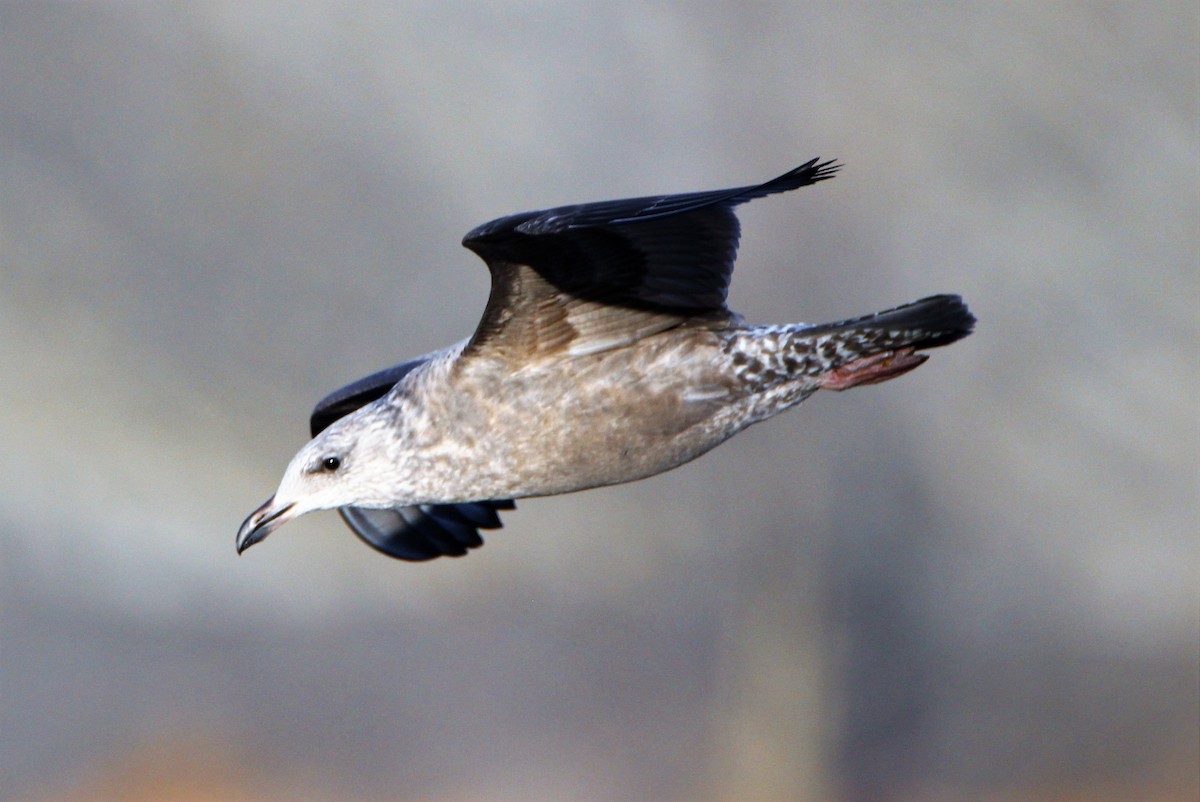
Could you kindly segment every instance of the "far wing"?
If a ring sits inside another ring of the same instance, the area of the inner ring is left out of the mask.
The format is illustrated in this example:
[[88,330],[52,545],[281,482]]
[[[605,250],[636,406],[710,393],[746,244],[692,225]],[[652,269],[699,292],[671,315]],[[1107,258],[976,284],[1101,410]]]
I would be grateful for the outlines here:
[[345,507],[338,510],[350,527],[370,546],[389,556],[406,561],[424,561],[443,556],[465,556],[470,549],[482,546],[484,542],[478,529],[499,529],[502,525],[497,510],[515,508],[515,503],[509,500],[456,504],[430,505],[384,509]]
[[424,359],[417,359],[383,370],[347,385],[331,393],[316,404],[310,419],[310,434],[314,437],[338,419],[382,397],[409,372],[423,363]]
[[[370,546],[390,556],[407,561],[425,561],[441,556],[463,556],[469,549],[484,545],[478,529],[494,529],[502,526],[497,510],[516,508],[510,499],[459,504],[425,505],[384,509],[345,507],[339,509],[339,513],[355,533]],[[408,373],[424,361],[417,359],[368,376],[330,394],[316,405],[310,420],[311,435],[315,436],[336,420],[383,396]]]

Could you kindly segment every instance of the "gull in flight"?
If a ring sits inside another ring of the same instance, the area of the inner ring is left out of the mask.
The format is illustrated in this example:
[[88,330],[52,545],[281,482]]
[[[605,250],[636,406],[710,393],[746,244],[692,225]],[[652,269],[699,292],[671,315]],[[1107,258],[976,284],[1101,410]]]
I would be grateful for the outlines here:
[[516,214],[483,224],[467,234],[462,243],[487,262],[492,288],[480,323],[468,340],[356,381],[319,401],[311,417],[311,439],[288,465],[276,493],[246,518],[235,539],[239,554],[288,521],[314,510],[335,509],[365,542],[391,557],[413,561],[461,555],[483,543],[479,530],[500,527],[498,511],[514,508],[513,499],[564,493],[647,478],[695,459],[740,431],[802,402],[813,393],[887,381],[916,368],[929,357],[921,351],[955,342],[971,333],[975,320],[957,295],[936,295],[870,315],[827,324],[750,325],[725,304],[740,234],[734,208],[746,201],[828,180],[841,165],[815,159],[766,183],[723,190],[600,202]]

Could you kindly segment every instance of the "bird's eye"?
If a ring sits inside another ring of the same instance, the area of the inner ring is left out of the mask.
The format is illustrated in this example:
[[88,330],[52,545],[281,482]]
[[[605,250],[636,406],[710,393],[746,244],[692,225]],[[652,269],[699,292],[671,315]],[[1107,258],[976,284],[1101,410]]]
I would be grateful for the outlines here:
[[341,464],[340,459],[336,456],[331,455],[323,458],[321,463],[324,470],[331,472],[338,470]]

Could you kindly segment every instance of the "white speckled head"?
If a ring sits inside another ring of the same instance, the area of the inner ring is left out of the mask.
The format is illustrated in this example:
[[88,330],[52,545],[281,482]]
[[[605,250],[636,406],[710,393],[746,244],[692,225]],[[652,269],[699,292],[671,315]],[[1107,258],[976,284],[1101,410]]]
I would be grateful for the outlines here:
[[384,507],[394,505],[404,497],[405,467],[403,442],[405,428],[394,424],[396,411],[381,401],[366,406],[335,422],[300,449],[287,467],[276,493],[246,519],[238,533],[236,544],[239,552],[262,540],[272,531],[288,521],[312,511],[348,506],[365,507]]

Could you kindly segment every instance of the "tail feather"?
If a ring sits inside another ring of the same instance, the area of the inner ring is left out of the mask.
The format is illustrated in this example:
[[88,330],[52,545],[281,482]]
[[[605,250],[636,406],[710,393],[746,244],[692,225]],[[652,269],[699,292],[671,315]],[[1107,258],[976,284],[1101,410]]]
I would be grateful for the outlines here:
[[928,297],[890,309],[853,319],[807,327],[802,332],[807,338],[846,331],[909,332],[917,335],[897,344],[911,347],[917,351],[947,345],[964,338],[972,333],[976,320],[960,296],[943,294]]
[[802,380],[810,383],[798,385],[797,395],[786,404],[798,403],[815,386],[837,390],[885,381],[917,368],[928,356],[916,352],[949,344],[970,335],[976,321],[961,298],[955,295],[937,295],[870,315],[827,324],[753,327],[741,330],[728,339],[726,345],[738,377],[752,392],[759,393]]

